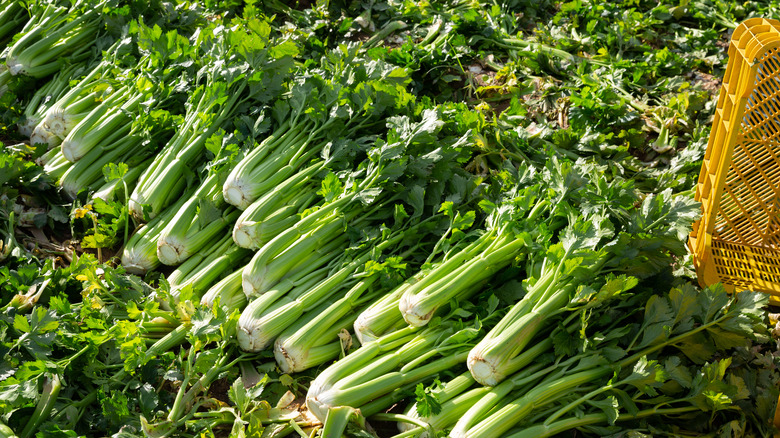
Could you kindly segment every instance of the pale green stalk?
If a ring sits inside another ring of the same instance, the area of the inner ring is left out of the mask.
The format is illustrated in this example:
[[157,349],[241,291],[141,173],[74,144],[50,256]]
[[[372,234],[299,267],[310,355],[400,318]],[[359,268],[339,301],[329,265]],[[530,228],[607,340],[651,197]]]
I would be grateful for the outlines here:
[[[565,432],[593,425],[603,425],[611,423],[609,417],[604,413],[594,413],[560,420],[550,423],[535,424],[524,428],[507,436],[507,438],[543,438],[557,436]],[[656,407],[642,410],[634,414],[620,414],[616,421],[627,421],[640,419],[655,416],[681,416],[690,413],[701,412],[701,408],[694,406],[686,406],[688,407],[670,408],[662,408]]]
[[359,314],[354,323],[354,331],[360,343],[363,345],[376,340],[385,334],[393,332],[407,325],[398,307],[402,295],[405,289],[408,288],[413,281],[419,280],[420,272],[418,274],[384,295],[384,296],[377,300]]
[[78,63],[67,67],[56,75],[42,87],[38,90],[30,101],[26,106],[23,118],[18,124],[19,134],[29,138],[35,128],[45,117],[47,112],[58,100],[62,96],[68,91],[69,81],[80,74],[84,67]]
[[246,305],[247,299],[243,292],[241,285],[241,275],[243,268],[239,268],[215,284],[206,291],[201,298],[201,304],[210,308],[218,301],[220,306],[234,309],[243,309]]
[[[573,293],[581,282],[562,273],[576,248],[571,248],[566,251],[557,265],[544,270],[540,278],[530,287],[528,292],[474,348],[469,355],[468,366],[477,381],[484,385],[493,386],[512,373],[507,368],[510,361],[524,349],[548,320],[558,313],[563,312]],[[604,264],[610,257],[609,253],[604,252],[597,258],[586,266],[592,278],[596,278]]]
[[[71,166],[72,167],[74,163],[69,161],[62,155],[61,150],[57,148],[58,149],[53,149],[46,153],[47,157],[44,167],[44,171],[54,179],[58,182]],[[48,153],[54,151],[53,155]]]
[[279,335],[274,344],[274,353],[277,363],[282,371],[288,373],[299,372],[337,358],[342,351],[340,335],[353,325],[356,315],[353,310],[366,301],[374,298],[379,293],[372,293],[365,297],[362,297],[370,287],[375,284],[377,279],[375,275],[363,280],[354,285],[343,297],[337,297],[325,302],[318,307],[301,314],[295,313],[297,320]]
[[240,213],[234,208],[225,208],[219,183],[219,175],[215,173],[208,176],[176,213],[163,230],[157,243],[157,254],[160,261],[167,265],[176,265],[183,262],[202,249],[216,238],[226,228],[235,221]]
[[424,288],[417,285],[405,291],[399,303],[399,308],[406,322],[413,325],[420,326],[427,324],[435,313],[438,308],[454,298],[467,299],[474,292],[472,286],[488,279],[501,269],[507,266],[526,246],[525,242],[518,240],[513,241],[507,240],[492,252],[484,251],[470,254],[470,258],[462,264],[434,281],[427,281]]
[[[47,129],[43,124],[39,123],[34,129],[30,137],[30,144],[35,145],[42,144],[47,145],[48,149],[54,148],[58,146],[62,143],[62,139],[56,136]],[[60,152],[61,152],[61,148],[58,148]],[[64,155],[61,156],[64,158]]]
[[[242,277],[244,290],[248,296],[261,294],[275,285],[287,274],[301,265],[302,258],[319,248],[334,245],[341,248],[346,249],[348,239],[343,232],[344,223],[339,218],[311,231],[305,233],[293,242],[285,249],[273,257],[268,257],[269,252],[263,251],[266,247],[260,249],[255,255],[247,266]],[[274,239],[266,245],[274,244]]]
[[[397,372],[391,372],[393,366],[382,374],[375,377],[369,377],[378,369],[386,369],[396,361],[391,360],[379,367],[373,364],[367,368],[373,372],[366,373],[355,373],[361,377],[352,384],[346,380],[338,383],[338,387],[334,387],[318,393],[312,399],[307,394],[307,405],[315,416],[320,417],[334,407],[346,405],[351,406],[360,406],[371,401],[379,394],[383,394],[394,388],[402,386],[428,378],[462,363],[466,357],[467,352],[449,354],[431,362],[411,369],[402,369]],[[406,350],[403,355],[410,354]],[[415,353],[420,354],[422,350]]]
[[251,331],[254,326],[252,314],[265,312],[275,302],[281,297],[296,287],[312,287],[327,276],[327,268],[321,268],[305,274],[301,275],[294,279],[290,278],[284,280],[276,286],[262,295],[251,300],[243,310],[237,326],[237,339],[240,347],[246,351],[262,351],[274,339],[262,339],[257,337]]
[[[564,376],[556,380],[545,381],[531,389],[517,399],[505,405],[477,424],[469,429],[465,436],[476,436],[488,438],[497,438],[502,437],[520,420],[537,408],[542,407],[554,401],[585,384],[604,377],[614,372],[611,366],[595,368]],[[515,421],[506,421],[505,418],[511,418]],[[503,383],[495,388],[498,388],[503,385]]]
[[50,375],[47,373],[43,387],[42,393],[40,398],[31,417],[27,420],[27,424],[20,434],[20,438],[27,438],[32,437],[37,430],[48,418],[55,405],[57,398],[62,387],[61,381],[59,377],[56,373]]
[[[318,325],[323,330],[338,321],[356,305],[358,305],[360,297],[370,285],[376,281],[377,276],[360,279],[353,288],[350,279],[359,277],[362,268],[373,257],[387,250],[391,250],[406,237],[411,229],[405,229],[389,236],[369,249],[355,255],[353,259],[341,267],[315,286],[308,289],[298,288],[270,306],[253,308],[253,313],[238,323],[245,332],[253,334],[253,352],[265,348],[286,328],[299,321],[302,315],[335,294],[346,293],[345,297],[348,301],[343,303],[341,308],[336,311],[328,310],[332,315],[322,315],[323,321]],[[330,244],[339,249],[338,239]],[[349,318],[348,326],[353,323],[355,316]],[[268,342],[263,344],[258,338]]]
[[269,174],[262,168],[255,172],[253,167],[263,167],[264,159],[278,163],[282,160],[283,156],[275,153],[278,149],[288,149],[292,146],[297,145],[306,135],[304,126],[293,126],[288,122],[279,126],[258,145],[243,157],[230,172],[223,186],[223,194],[227,202],[243,210],[276,185],[261,184],[266,179],[280,177],[276,172]]
[[[260,351],[270,345],[278,334],[292,323],[288,318],[284,318],[284,312],[280,315],[266,315],[267,310],[275,305],[279,299],[294,289],[298,290],[307,291],[323,280],[327,272],[325,268],[343,253],[343,242],[337,240],[319,248],[315,251],[303,254],[295,261],[297,265],[262,293],[259,297],[252,300],[242,313],[237,328],[239,346],[246,351]],[[301,283],[301,279],[309,278],[308,273],[312,274],[312,282]]]
[[92,195],[92,199],[101,199],[105,201],[123,200],[130,193],[125,193],[125,185],[131,190],[143,171],[151,162],[152,158],[149,158],[137,165],[129,168],[126,174],[120,179],[116,179],[110,182],[105,183],[98,188],[96,190]]
[[[185,171],[202,162],[206,141],[233,113],[241,98],[245,85],[242,81],[240,86],[230,89],[227,101],[220,103],[219,97],[211,94],[218,91],[202,88],[192,95],[198,100],[192,103],[192,109],[188,111],[183,126],[179,128],[174,136],[157,156],[151,167],[143,174],[130,199],[130,210],[136,218],[144,218],[144,205],[149,205],[148,217],[154,217],[164,208],[179,198],[186,185]],[[209,114],[213,116],[207,123],[202,114]],[[223,93],[228,89],[221,89]]]
[[[340,381],[355,377],[365,376],[369,379],[377,376],[371,372],[375,370],[380,373],[392,371],[405,357],[399,357],[411,350],[410,357],[424,350],[430,343],[418,342],[414,345],[423,344],[414,350],[411,344],[417,337],[418,328],[409,327],[389,334],[375,341],[368,343],[339,361],[335,364],[330,366],[318,375],[309,387],[306,404],[310,411],[318,418],[323,421],[329,409],[343,404],[337,400],[333,400],[332,391],[338,391],[342,386]],[[373,367],[367,368],[366,363],[373,363]],[[353,407],[355,403],[343,403]],[[383,359],[380,364],[378,357]],[[408,344],[407,348],[400,348]]]
[[255,201],[244,210],[236,221],[233,230],[233,239],[240,246],[253,249],[258,249],[275,237],[294,225],[298,220],[297,215],[310,206],[315,200],[316,185],[309,181],[315,173],[322,169],[324,163],[320,162],[297,173]]
[[[421,417],[416,411],[416,404],[412,404],[408,409],[406,415],[412,418],[418,419],[426,425],[428,429],[438,432],[446,430],[456,423],[461,416],[477,401],[483,397],[490,388],[486,387],[476,387],[459,394],[448,400],[440,400],[441,406],[441,410],[438,414],[427,417]],[[408,423],[399,423],[399,429],[403,432],[416,428]],[[418,438],[435,438],[435,435],[431,436],[426,432],[420,434]]]
[[138,275],[144,275],[145,273],[158,267],[160,263],[157,257],[157,242],[162,231],[168,222],[187,199],[183,198],[148,223],[144,225],[133,234],[126,244],[123,250],[121,261],[122,266],[130,273]]
[[[111,68],[111,61],[103,60],[95,66],[82,78],[54,101],[49,103],[48,107],[41,115],[40,120],[34,128],[33,132],[38,132],[39,136],[46,132],[50,132],[53,136],[55,130],[63,130],[66,134],[73,128],[74,124],[66,128],[66,118],[70,118],[72,114],[88,111],[98,105],[103,93],[114,90],[109,88],[100,92],[95,91],[94,88]],[[65,86],[68,86],[68,79],[66,76],[63,81]],[[115,47],[111,47],[106,53],[110,55]],[[62,140],[64,135],[55,135]],[[54,124],[56,129],[51,129]]]
[[[448,260],[432,269],[423,280],[406,289],[398,305],[405,321],[412,325],[421,326],[427,324],[438,309],[454,298],[464,299],[469,297],[469,290],[475,285],[487,280],[500,270],[508,266],[517,258],[528,251],[530,241],[515,235],[516,224],[511,220],[504,224],[495,224],[470,245],[460,250]],[[514,212],[516,220],[531,224],[544,219],[542,215],[548,212],[550,205],[549,200],[542,198],[522,211]]]
[[40,166],[45,168],[46,165],[53,160],[57,159],[58,156],[59,159],[67,161],[61,153],[61,150],[57,148],[53,148],[48,150],[39,157],[35,159],[35,163]]
[[471,427],[482,419],[513,391],[529,384],[536,384],[552,373],[574,362],[575,358],[561,364],[554,364],[547,366],[544,360],[540,360],[541,355],[549,351],[552,347],[552,339],[546,338],[519,356],[520,360],[514,362],[516,374],[493,387],[485,387],[489,390],[478,400],[475,400],[466,412],[462,413],[449,434],[453,437],[461,437],[470,436],[467,432]]
[[140,150],[143,139],[137,136],[125,135],[123,131],[119,131],[106,139],[107,146],[94,148],[72,165],[60,179],[59,184],[68,196],[75,200],[76,195],[83,190],[100,187],[103,179],[103,167],[107,164],[125,161],[128,156],[144,155]]
[[29,19],[27,12],[22,6],[21,2],[15,1],[6,2],[5,7],[0,12],[0,48],[5,45],[5,39],[20,30]]
[[53,106],[46,112],[45,117],[42,121],[49,130],[55,135],[63,139],[83,120],[90,115],[93,110],[100,105],[101,93],[96,92],[92,92],[86,95],[79,96],[79,99],[71,103],[67,107],[59,105]]
[[113,93],[96,107],[83,119],[76,125],[64,139],[61,145],[63,153],[68,160],[75,162],[82,158],[91,150],[97,148],[102,144],[111,143],[119,137],[130,133],[132,126],[132,119],[130,115],[139,105],[143,96],[139,93],[133,94],[127,87]]
[[67,55],[74,57],[87,57],[89,48],[94,44],[96,35],[100,29],[100,20],[99,13],[102,9],[103,3],[96,4],[81,9],[82,5],[78,3],[69,11],[50,4],[44,9],[40,22],[33,19],[34,25],[28,32],[22,31],[22,35],[9,49],[6,59],[7,64],[12,75],[20,74],[37,78],[42,78],[57,72],[62,68],[61,59]]
[[171,286],[171,295],[178,300],[181,292],[185,287],[191,288],[191,293],[199,302],[203,293],[207,291],[225,272],[231,270],[249,255],[247,251],[234,245],[230,236],[225,236],[206,251],[200,252],[186,261],[168,276],[168,280]]
[[[445,318],[441,323],[424,329],[411,326],[389,334],[366,344],[336,362],[318,375],[312,383],[307,394],[307,407],[318,418],[323,419],[330,409],[340,406],[349,406],[362,409],[365,404],[374,414],[385,403],[392,403],[399,391],[434,378],[442,372],[462,365],[475,338],[479,336],[482,322]],[[474,330],[465,330],[468,326]]]
[[323,421],[323,428],[321,434],[322,437],[339,437],[343,436],[349,422],[360,415],[359,411],[349,406],[339,406],[329,410],[326,417]]

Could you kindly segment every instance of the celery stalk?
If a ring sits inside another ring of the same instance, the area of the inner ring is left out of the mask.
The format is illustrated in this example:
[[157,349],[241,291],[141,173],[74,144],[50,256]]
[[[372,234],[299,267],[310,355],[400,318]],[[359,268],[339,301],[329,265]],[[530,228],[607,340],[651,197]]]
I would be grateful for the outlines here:
[[200,186],[182,206],[168,223],[158,239],[157,246],[157,255],[161,262],[168,265],[176,265],[186,260],[193,254],[199,251],[220,234],[223,229],[227,228],[235,221],[240,212],[233,208],[226,208],[218,182],[219,178],[217,174],[211,174],[202,182]]

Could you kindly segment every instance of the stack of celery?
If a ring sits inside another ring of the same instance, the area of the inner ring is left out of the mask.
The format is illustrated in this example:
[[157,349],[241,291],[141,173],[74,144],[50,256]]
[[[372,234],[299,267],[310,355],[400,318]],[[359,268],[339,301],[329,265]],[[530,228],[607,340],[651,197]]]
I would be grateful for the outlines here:
[[[370,424],[398,422],[395,437],[542,437],[577,431],[596,436],[731,415],[750,397],[778,398],[772,390],[750,388],[750,377],[730,365],[765,333],[766,296],[746,292],[729,298],[720,287],[699,290],[671,272],[685,255],[684,241],[699,210],[688,192],[652,191],[623,167],[609,165],[589,146],[567,144],[568,136],[547,137],[485,107],[430,99],[420,88],[420,64],[448,57],[457,23],[467,29],[474,16],[465,2],[445,2],[458,19],[446,26],[436,20],[419,39],[422,58],[411,60],[378,43],[406,25],[394,20],[361,45],[361,34],[326,33],[336,7],[320,5],[303,12],[271,1],[266,5],[187,1],[141,5],[131,1],[0,0],[0,91],[25,102],[14,129],[29,141],[30,156],[72,204],[71,231],[87,246],[117,254],[104,266],[88,256],[73,259],[67,274],[82,283],[83,303],[71,306],[65,294],[50,300],[60,314],[101,315],[113,321],[83,323],[89,344],[60,361],[55,354],[75,348],[71,340],[43,349],[48,335],[9,344],[0,330],[0,348],[16,361],[0,368],[0,420],[18,426],[22,438],[70,429],[82,431],[90,420],[119,436],[186,436],[185,431],[242,436],[262,436],[370,436]],[[43,305],[47,290],[71,281],[49,273],[8,300],[0,317],[19,333],[58,327]],[[6,383],[37,370],[47,380],[23,407],[24,391],[5,391]],[[86,356],[102,365],[84,366],[97,382],[79,387],[65,373]],[[274,381],[297,390],[273,407],[260,393]],[[109,401],[128,390],[139,391],[137,410],[125,413]],[[383,5],[343,24],[345,29],[400,6]],[[87,405],[98,400],[103,417],[82,419]],[[309,33],[293,26],[295,20],[314,23]],[[214,395],[227,380],[235,381],[226,394]],[[409,4],[401,8],[409,17],[422,6]],[[286,410],[297,395],[300,402],[294,416]],[[26,363],[15,358],[24,351],[35,360]],[[514,98],[508,112],[522,104]]]

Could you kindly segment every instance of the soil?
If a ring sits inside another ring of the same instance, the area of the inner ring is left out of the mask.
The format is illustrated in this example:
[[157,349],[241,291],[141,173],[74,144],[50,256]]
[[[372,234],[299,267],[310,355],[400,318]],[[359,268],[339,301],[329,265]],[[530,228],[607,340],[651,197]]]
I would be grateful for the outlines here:
[[230,400],[228,396],[228,390],[230,389],[231,385],[227,378],[223,378],[215,381],[210,385],[208,392],[208,396],[212,398],[216,399],[226,404],[231,404]]

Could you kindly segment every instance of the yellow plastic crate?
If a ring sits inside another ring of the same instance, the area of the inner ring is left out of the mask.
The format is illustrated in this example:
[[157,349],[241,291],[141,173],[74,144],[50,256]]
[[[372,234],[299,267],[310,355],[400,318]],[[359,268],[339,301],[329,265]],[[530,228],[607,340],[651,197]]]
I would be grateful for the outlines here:
[[[730,292],[749,290],[769,293],[772,304],[780,305],[780,20],[753,18],[745,21],[735,29],[728,49],[729,60],[721,88],[714,120],[695,195],[702,204],[702,218],[694,224],[688,243],[701,287],[720,282]],[[775,414],[774,424],[780,429],[780,401]]]
[[696,191],[696,199],[702,203],[702,218],[694,224],[689,243],[700,284],[704,286],[720,282],[730,291],[752,290],[770,293],[773,304],[780,304],[780,176],[780,21],[760,18],[746,20],[734,31],[729,48],[729,61],[719,96],[713,124]]

